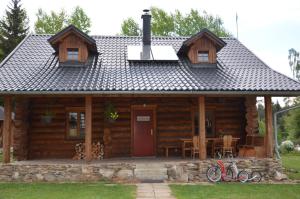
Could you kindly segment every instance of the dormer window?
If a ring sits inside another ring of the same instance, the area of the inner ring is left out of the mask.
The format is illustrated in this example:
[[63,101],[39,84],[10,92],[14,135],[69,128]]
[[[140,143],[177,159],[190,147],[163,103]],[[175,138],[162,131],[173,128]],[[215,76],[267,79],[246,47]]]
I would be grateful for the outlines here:
[[221,50],[226,44],[222,39],[218,37],[207,29],[204,29],[199,32],[183,42],[177,54],[181,56],[187,56],[193,66],[216,66],[217,60],[217,52]]
[[198,51],[198,57],[197,55],[198,59],[198,62],[201,63],[208,63],[209,61],[209,51]]
[[96,41],[91,37],[74,26],[70,25],[48,39],[49,42],[54,49],[61,65],[62,66],[84,66],[87,61],[88,61],[88,57],[98,55],[97,47],[96,45]]
[[67,48],[67,60],[70,61],[79,61],[79,49],[77,48]]

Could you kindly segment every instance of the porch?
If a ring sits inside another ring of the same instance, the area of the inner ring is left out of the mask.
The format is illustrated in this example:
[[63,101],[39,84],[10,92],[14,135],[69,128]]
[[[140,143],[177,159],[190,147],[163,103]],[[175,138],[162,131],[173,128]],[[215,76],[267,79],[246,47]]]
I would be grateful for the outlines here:
[[[39,96],[15,97],[15,119],[11,122],[12,96],[5,96],[5,117],[3,131],[3,162],[8,163],[10,159],[9,149],[11,145],[10,136],[14,137],[13,147],[15,159],[19,161],[24,160],[35,160],[51,158],[73,159],[75,152],[75,145],[79,143],[85,143],[85,160],[92,161],[92,143],[99,142],[104,145],[104,158],[145,157],[145,156],[164,157],[166,153],[166,147],[170,146],[169,157],[179,157],[185,152],[182,140],[192,139],[197,134],[199,141],[199,159],[204,160],[209,156],[213,156],[214,151],[209,140],[220,138],[225,135],[229,135],[237,139],[236,148],[237,153],[241,147],[248,145],[247,137],[258,134],[256,103],[256,96],[238,96],[234,97],[216,96],[169,96],[165,95],[157,96],[100,96],[95,95],[78,97],[64,96],[51,96],[43,97]],[[259,153],[261,157],[273,157],[273,146],[271,96],[265,96],[266,118],[266,137],[260,140]],[[107,102],[113,104],[118,115],[117,120],[111,123],[104,116]],[[45,122],[41,119],[50,113],[52,117],[50,122]],[[189,151],[186,156],[190,157]],[[76,120],[73,119],[76,114]]]

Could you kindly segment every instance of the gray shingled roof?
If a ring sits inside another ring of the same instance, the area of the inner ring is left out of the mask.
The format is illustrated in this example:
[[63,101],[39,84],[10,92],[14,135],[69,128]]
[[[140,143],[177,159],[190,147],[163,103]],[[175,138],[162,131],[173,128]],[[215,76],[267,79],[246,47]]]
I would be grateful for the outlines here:
[[[0,93],[7,93],[93,93],[189,93],[229,93],[264,94],[268,93],[276,95],[300,95],[300,83],[273,70],[265,64],[236,39],[232,38],[222,38],[228,44],[218,52],[217,59],[218,62],[217,67],[212,68],[204,67],[193,67],[186,57],[180,57],[179,62],[159,62],[155,61],[147,62],[128,62],[126,57],[127,45],[140,45],[142,37],[114,36],[92,36],[96,41],[99,54],[97,57],[90,57],[86,67],[65,67],[59,66],[58,57],[54,54],[54,50],[47,41],[52,35],[30,35],[24,41],[12,54],[12,56],[5,60],[0,68]],[[153,37],[152,45],[172,45],[177,52],[187,37]]]

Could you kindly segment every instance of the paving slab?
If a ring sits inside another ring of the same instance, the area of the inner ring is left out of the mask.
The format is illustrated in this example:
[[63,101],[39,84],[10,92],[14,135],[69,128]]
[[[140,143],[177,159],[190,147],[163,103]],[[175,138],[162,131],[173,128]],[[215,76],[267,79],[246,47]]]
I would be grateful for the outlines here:
[[173,195],[172,197],[171,191],[168,185],[169,184],[163,183],[144,183],[140,184],[137,184],[137,199],[176,199]]

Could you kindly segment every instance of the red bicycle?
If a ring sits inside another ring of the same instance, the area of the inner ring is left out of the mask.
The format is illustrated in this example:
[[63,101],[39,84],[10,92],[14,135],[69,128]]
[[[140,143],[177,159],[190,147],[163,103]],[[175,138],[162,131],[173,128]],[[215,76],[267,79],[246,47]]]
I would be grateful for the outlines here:
[[227,168],[224,163],[220,158],[218,161],[217,159],[217,164],[210,167],[208,169],[206,173],[206,175],[209,181],[212,182],[218,182],[222,180],[223,181],[231,181],[233,180],[238,181],[243,183],[248,181],[249,177],[249,173],[244,170],[239,171],[235,161],[232,160]]

